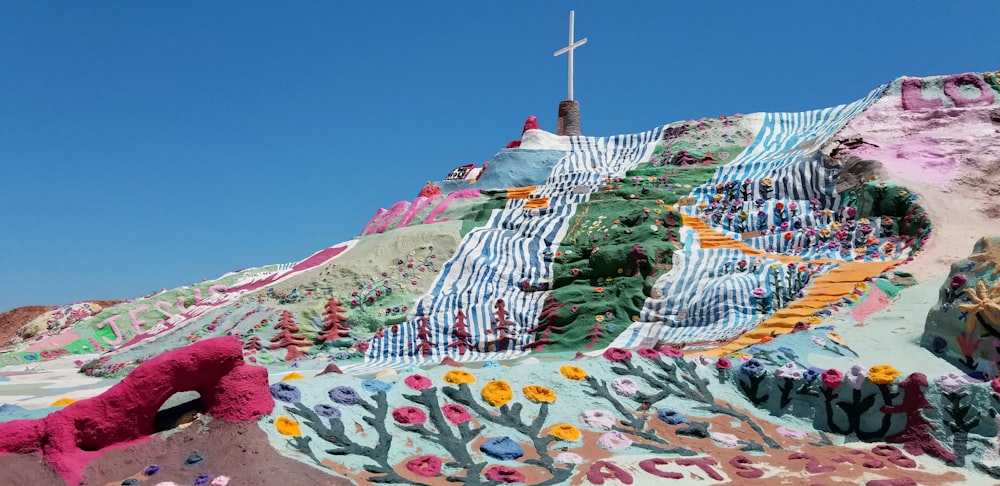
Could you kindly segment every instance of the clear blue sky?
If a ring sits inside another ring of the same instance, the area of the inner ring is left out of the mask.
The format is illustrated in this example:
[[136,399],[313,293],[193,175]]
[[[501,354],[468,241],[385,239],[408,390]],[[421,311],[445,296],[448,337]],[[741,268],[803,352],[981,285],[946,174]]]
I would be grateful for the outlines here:
[[426,180],[443,178],[454,166],[487,160],[519,133],[525,117],[535,114],[543,128],[554,132],[557,103],[566,96],[566,59],[551,54],[567,42],[568,11],[575,8],[577,37],[590,39],[576,54],[576,98],[580,101],[584,134],[605,135],[642,131],[677,120],[742,112],[806,110],[852,101],[899,75],[928,75],[1000,69],[996,47],[1000,2],[874,2],[868,1],[822,2],[570,2],[411,2],[239,2],[127,1],[82,2],[0,1],[0,310],[31,304],[62,304],[80,300],[126,298],[199,281],[241,268],[294,261],[356,235],[377,208],[414,197]]

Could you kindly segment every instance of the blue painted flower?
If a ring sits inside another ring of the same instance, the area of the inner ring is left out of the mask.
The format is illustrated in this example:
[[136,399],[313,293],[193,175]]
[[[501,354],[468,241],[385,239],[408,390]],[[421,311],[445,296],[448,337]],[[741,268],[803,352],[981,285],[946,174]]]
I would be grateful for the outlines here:
[[384,382],[380,380],[369,379],[362,382],[362,387],[366,392],[371,393],[377,393],[381,391],[387,391],[391,389],[392,385],[388,383]]
[[489,439],[480,446],[480,450],[485,454],[490,457],[501,460],[512,460],[520,458],[524,455],[524,450],[517,442],[506,436]]
[[741,365],[741,371],[754,378],[758,378],[763,376],[766,372],[765,365],[758,358],[752,358]]
[[333,406],[325,404],[318,404],[313,407],[314,411],[320,416],[327,418],[336,420],[341,418],[341,411],[337,408]]
[[293,403],[300,401],[301,397],[301,393],[298,388],[286,382],[279,382],[270,386],[270,391],[274,399],[284,402]]
[[803,379],[808,383],[812,382],[821,375],[822,372],[818,369],[813,367],[808,368],[803,374]]
[[685,417],[674,410],[663,408],[658,411],[657,416],[660,420],[670,425],[678,425],[684,423],[690,423],[690,420]]
[[947,341],[941,336],[933,336],[931,343],[931,348],[934,353],[942,353],[947,347]]
[[348,386],[338,386],[329,391],[329,398],[336,403],[344,405],[354,405],[361,401],[361,396],[352,388]]

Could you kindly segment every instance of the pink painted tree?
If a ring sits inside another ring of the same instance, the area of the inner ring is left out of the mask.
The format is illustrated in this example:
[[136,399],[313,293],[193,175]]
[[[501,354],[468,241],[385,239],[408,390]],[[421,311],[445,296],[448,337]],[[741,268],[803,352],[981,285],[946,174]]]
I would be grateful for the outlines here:
[[342,306],[344,304],[335,298],[331,298],[326,304],[323,314],[324,327],[319,333],[316,339],[317,343],[322,344],[330,343],[339,338],[344,338],[349,336],[349,328],[343,325],[347,320],[346,314],[348,310]]
[[273,328],[281,330],[270,341],[272,344],[268,346],[268,349],[273,350],[281,348],[285,348],[287,352],[284,360],[290,361],[302,356],[305,354],[298,347],[308,347],[311,345],[300,332],[299,326],[295,322],[293,315],[290,311],[284,310],[278,323]]
[[505,303],[503,299],[498,299],[494,306],[495,310],[494,315],[494,327],[486,331],[487,334],[497,334],[497,339],[487,342],[487,347],[493,346],[497,352],[509,348],[515,339],[513,327],[517,324],[509,319],[509,313],[505,308]]
[[541,332],[542,336],[524,347],[530,349],[535,348],[539,351],[543,351],[545,345],[554,343],[549,337],[551,332],[559,334],[566,332],[566,327],[554,325],[563,317],[557,312],[566,306],[566,303],[557,301],[554,296],[550,296],[546,299],[546,303],[539,316],[539,324],[525,331],[533,335]]
[[471,335],[468,330],[468,326],[465,322],[466,316],[462,310],[458,310],[451,334],[454,339],[451,343],[448,344],[448,348],[457,348],[460,355],[464,355],[467,349],[469,349],[473,347],[470,341]]
[[604,335],[603,331],[600,326],[601,323],[595,322],[587,336],[590,340],[588,345],[588,349],[593,349],[598,342]]

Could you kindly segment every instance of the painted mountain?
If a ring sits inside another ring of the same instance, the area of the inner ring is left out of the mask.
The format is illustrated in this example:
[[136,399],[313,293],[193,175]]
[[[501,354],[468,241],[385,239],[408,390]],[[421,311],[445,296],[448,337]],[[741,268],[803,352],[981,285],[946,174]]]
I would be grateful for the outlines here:
[[761,113],[675,122],[634,135],[562,137],[527,125],[521,139],[483,164],[462,166],[388,208],[377,209],[357,237],[292,263],[245,269],[212,280],[121,302],[79,303],[33,312],[0,354],[0,467],[13,484],[472,484],[818,484],[988,484],[1000,480],[1000,166],[1000,72],[897,79],[845,105],[799,113]]

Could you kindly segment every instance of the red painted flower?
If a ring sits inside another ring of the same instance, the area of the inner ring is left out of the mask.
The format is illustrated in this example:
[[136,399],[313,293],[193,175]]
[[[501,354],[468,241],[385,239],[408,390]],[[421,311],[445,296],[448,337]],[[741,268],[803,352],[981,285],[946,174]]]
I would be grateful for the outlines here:
[[404,382],[407,386],[414,390],[420,391],[431,387],[433,382],[427,377],[422,375],[414,374],[406,378]]
[[423,455],[407,461],[406,466],[407,469],[417,475],[425,477],[432,477],[438,475],[442,468],[442,461],[437,457],[430,455]]
[[684,356],[684,353],[679,349],[667,346],[668,347],[663,347],[659,349],[659,353],[669,357],[680,358]]
[[526,478],[525,475],[514,469],[507,466],[496,465],[486,469],[485,474],[486,478],[492,481],[498,481],[504,483],[513,483],[524,482]]
[[660,357],[660,352],[654,349],[650,348],[637,348],[637,353],[641,356],[648,359],[655,360]]
[[839,387],[842,382],[844,377],[842,373],[835,369],[828,369],[821,374],[821,379],[824,385],[828,388],[833,389]]
[[608,348],[603,354],[604,358],[611,361],[618,362],[632,357],[632,354],[630,350],[621,348]]
[[718,359],[715,364],[716,368],[721,370],[725,370],[731,368],[732,364],[731,360],[724,356]]
[[980,341],[973,332],[968,332],[957,335],[956,339],[963,356],[973,356],[979,347]]
[[359,351],[364,352],[368,350],[370,346],[370,343],[366,341],[361,341],[356,346]]
[[994,393],[999,394],[1000,394],[1000,378],[996,378],[991,381],[991,386]]
[[392,412],[392,416],[395,421],[402,425],[419,425],[425,423],[427,418],[426,413],[419,408],[412,406],[405,406],[396,409]]
[[458,404],[447,404],[442,407],[442,412],[447,420],[455,424],[467,422],[471,419],[470,413],[462,406]]

